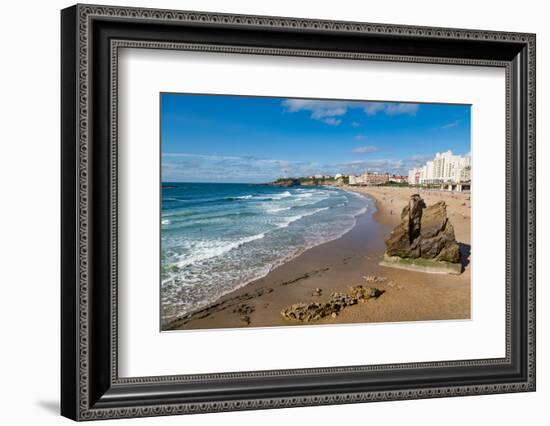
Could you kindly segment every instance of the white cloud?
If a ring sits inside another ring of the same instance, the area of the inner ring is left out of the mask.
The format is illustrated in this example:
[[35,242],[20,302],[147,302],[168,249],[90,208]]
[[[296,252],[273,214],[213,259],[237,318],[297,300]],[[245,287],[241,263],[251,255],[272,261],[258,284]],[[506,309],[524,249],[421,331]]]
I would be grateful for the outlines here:
[[455,127],[460,124],[461,120],[456,120],[454,121],[441,126],[440,129],[447,129]]
[[328,117],[321,120],[328,125],[337,126],[340,124],[341,124],[342,120],[334,118],[335,117]]
[[[433,158],[433,155],[412,156],[404,159],[379,159],[357,160],[329,163],[323,163],[303,161],[296,161],[262,158],[251,156],[209,155],[182,153],[175,154],[165,153],[162,157],[162,178],[164,182],[177,181],[200,182],[268,182],[281,177],[298,177],[318,174],[353,173],[362,173],[366,171],[385,172],[401,174],[406,174],[411,168],[421,166],[429,159]],[[378,151],[378,147],[366,146],[357,148],[357,152],[364,154]]]
[[387,103],[384,110],[386,114],[391,116],[404,114],[409,115],[415,116],[419,108],[419,104],[409,103]]
[[384,110],[386,104],[377,102],[368,102],[363,108],[364,112],[369,116],[373,116],[377,114],[379,112]]
[[283,101],[283,105],[288,112],[309,111],[311,112],[311,118],[319,120],[323,118],[330,117],[341,116],[346,114],[349,103],[344,101],[327,101],[319,100],[297,99],[287,99]]
[[[380,112],[390,116],[403,115],[415,115],[419,108],[419,104],[409,103],[366,102],[360,101],[338,101],[303,99],[285,99],[282,104],[286,111],[292,113],[303,111],[308,111],[312,119],[322,121],[330,125],[340,125],[343,119],[335,117],[342,117],[347,113],[349,109],[357,108],[362,109],[367,116],[373,116]],[[356,121],[350,123],[354,127],[358,127],[362,124]]]
[[209,155],[186,153],[163,153],[162,158],[162,178],[164,182],[177,181],[196,181],[259,182],[267,182],[279,177],[288,176],[299,176],[311,173],[315,166],[310,163],[284,160],[261,158],[250,156]]
[[358,154],[365,154],[372,153],[380,151],[380,148],[379,148],[375,146],[362,146],[353,149],[352,152]]

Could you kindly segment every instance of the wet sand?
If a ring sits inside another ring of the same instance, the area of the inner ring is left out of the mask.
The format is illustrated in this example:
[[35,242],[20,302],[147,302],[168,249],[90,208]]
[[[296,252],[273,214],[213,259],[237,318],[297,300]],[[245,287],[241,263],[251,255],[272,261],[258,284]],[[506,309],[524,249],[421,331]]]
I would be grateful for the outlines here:
[[[226,295],[213,304],[194,313],[189,317],[173,322],[168,329],[176,330],[330,324],[455,319],[470,319],[470,271],[469,256],[470,234],[470,207],[469,194],[455,194],[447,192],[431,192],[405,188],[375,187],[345,188],[364,194],[375,199],[376,211],[369,211],[358,217],[356,227],[338,239],[312,248],[273,270],[266,276]],[[377,265],[385,249],[384,241],[400,219],[400,214],[410,195],[419,192],[429,206],[442,199],[447,203],[447,210],[463,255],[464,272],[459,275],[446,275],[407,271]],[[363,303],[347,307],[334,318],[330,317],[307,323],[286,321],[280,314],[282,309],[299,302],[322,302],[327,300],[333,292],[349,292],[349,287],[365,283],[364,276],[385,276],[387,281],[375,284],[384,294],[376,299],[370,299]],[[322,290],[321,296],[314,293],[317,287]]]

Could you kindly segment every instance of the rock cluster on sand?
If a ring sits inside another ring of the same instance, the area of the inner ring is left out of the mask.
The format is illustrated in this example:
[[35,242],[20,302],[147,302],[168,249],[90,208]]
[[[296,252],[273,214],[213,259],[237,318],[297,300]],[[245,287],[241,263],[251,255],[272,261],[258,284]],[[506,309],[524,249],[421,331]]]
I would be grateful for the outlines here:
[[385,292],[376,288],[365,287],[361,285],[350,287],[350,292],[352,297],[358,301],[363,302],[371,298],[377,298]]
[[365,276],[363,277],[367,283],[382,283],[387,281],[387,277],[371,275],[369,276]]
[[386,257],[396,257],[404,259],[424,259],[458,264],[460,260],[460,250],[455,238],[454,229],[447,216],[445,201],[440,201],[430,206],[426,206],[423,199],[417,193],[410,197],[408,205],[404,207],[401,216],[401,223],[395,228],[386,242]]
[[362,302],[370,298],[377,298],[385,292],[376,288],[369,288],[359,285],[350,288],[352,294],[342,293],[332,293],[331,298],[326,302],[298,303],[292,305],[282,310],[281,314],[286,320],[295,321],[307,322],[319,320],[325,317],[330,316],[335,319],[341,311],[348,306],[356,305],[358,302]]
[[333,293],[330,300],[326,302],[298,303],[286,308],[281,311],[281,315],[288,320],[301,321],[305,322],[314,321],[333,314],[337,314],[347,306],[353,305],[357,303],[357,300],[350,295],[343,293]]

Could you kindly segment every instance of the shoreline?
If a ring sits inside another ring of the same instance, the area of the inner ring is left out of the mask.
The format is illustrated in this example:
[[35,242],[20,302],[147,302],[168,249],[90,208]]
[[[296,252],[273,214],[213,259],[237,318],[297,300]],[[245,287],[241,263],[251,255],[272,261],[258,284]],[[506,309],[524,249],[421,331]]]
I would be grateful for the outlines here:
[[[276,266],[266,275],[222,296],[215,302],[165,326],[164,330],[181,330],[331,324],[457,319],[470,319],[470,281],[469,262],[462,274],[452,277],[400,270],[377,265],[385,249],[384,241],[400,219],[400,212],[410,194],[420,192],[428,204],[432,204],[433,199],[443,199],[448,203],[450,220],[455,226],[458,241],[462,242],[469,256],[469,215],[467,223],[454,224],[460,219],[466,223],[464,210],[467,194],[456,194],[437,192],[424,193],[415,188],[353,187],[345,186],[342,190],[366,195],[374,201],[374,211],[369,211],[357,216],[355,226],[340,237],[305,250],[288,261]],[[382,296],[345,309],[335,317],[326,317],[314,322],[293,322],[283,319],[280,313],[282,309],[299,302],[322,302],[327,300],[333,292],[349,292],[349,287],[365,283],[364,276],[383,276],[387,280],[375,285],[385,292]],[[316,289],[321,289],[321,295],[316,294]]]
[[[171,324],[177,323],[190,315],[194,315],[208,309],[213,305],[217,305],[225,296],[234,293],[250,284],[263,278],[272,273],[272,271],[294,259],[300,256],[304,253],[314,248],[331,242],[340,239],[346,234],[354,229],[357,224],[357,221],[359,217],[367,213],[369,209],[375,207],[375,199],[372,197],[366,197],[362,194],[367,201],[361,212],[355,214],[354,218],[355,222],[350,228],[344,231],[339,235],[335,237],[319,243],[306,247],[301,248],[295,253],[277,261],[271,265],[268,271],[264,275],[254,278],[239,286],[219,295],[216,299],[201,306],[186,314],[179,315],[177,319],[172,319],[166,322],[167,327],[171,327]],[[344,192],[358,194],[351,191],[340,188],[335,188]],[[312,188],[319,187],[317,186],[305,186]],[[161,318],[161,324],[165,324],[162,320]],[[268,184],[260,184],[263,185],[270,185]]]

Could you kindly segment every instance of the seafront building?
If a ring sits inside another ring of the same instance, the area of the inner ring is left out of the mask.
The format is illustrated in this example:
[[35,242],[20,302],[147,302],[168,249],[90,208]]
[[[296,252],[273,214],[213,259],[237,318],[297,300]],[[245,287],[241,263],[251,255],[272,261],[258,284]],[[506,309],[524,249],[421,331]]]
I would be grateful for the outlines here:
[[398,183],[406,183],[408,177],[404,176],[386,173],[372,172],[366,172],[360,175],[349,174],[349,185],[354,186],[362,186],[383,185],[389,182]]
[[389,177],[389,181],[393,183],[404,184],[408,183],[408,177],[406,176],[398,175],[394,174]]
[[434,159],[426,162],[424,166],[411,169],[408,174],[408,179],[409,185],[437,187],[444,189],[463,191],[471,189],[471,156],[467,155],[463,156],[455,155],[450,150],[442,153],[437,153]]

